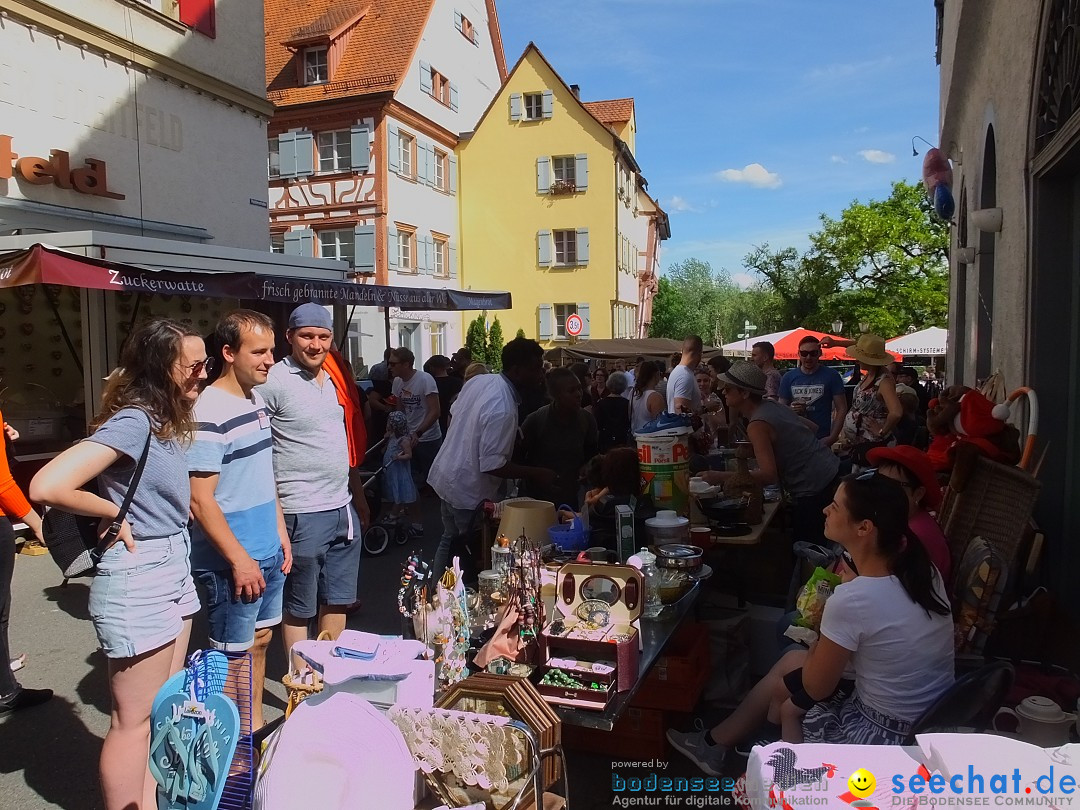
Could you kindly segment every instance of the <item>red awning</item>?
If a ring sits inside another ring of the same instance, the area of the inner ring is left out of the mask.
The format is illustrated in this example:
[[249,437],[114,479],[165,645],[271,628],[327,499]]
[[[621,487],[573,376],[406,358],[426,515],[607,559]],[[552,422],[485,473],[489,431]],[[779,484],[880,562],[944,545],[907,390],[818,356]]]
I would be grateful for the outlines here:
[[[799,327],[774,344],[776,360],[799,360],[798,349],[800,341],[809,336],[820,339],[826,337],[837,337],[824,333]],[[854,362],[848,355],[845,347],[831,347],[822,349],[822,360],[832,361],[836,360]],[[889,352],[898,361],[903,361],[903,355],[895,352]]]

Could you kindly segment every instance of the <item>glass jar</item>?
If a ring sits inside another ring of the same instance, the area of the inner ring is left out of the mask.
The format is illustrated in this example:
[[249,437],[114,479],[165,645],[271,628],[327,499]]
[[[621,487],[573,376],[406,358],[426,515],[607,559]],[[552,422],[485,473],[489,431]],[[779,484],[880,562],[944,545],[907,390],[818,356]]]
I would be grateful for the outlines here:
[[656,556],[646,548],[642,548],[637,555],[641,561],[641,572],[644,580],[645,590],[645,596],[642,617],[648,619],[656,618],[663,607],[660,595],[660,573],[656,563]]

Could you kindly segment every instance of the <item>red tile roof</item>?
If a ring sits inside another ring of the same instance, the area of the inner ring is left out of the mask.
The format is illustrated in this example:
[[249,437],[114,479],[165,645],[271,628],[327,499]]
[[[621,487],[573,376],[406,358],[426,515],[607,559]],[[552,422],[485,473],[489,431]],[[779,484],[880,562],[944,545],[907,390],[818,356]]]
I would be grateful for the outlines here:
[[587,102],[583,102],[583,106],[596,118],[603,124],[611,124],[629,121],[634,111],[634,98],[629,98],[616,99]]
[[371,93],[395,91],[407,71],[435,0],[370,0],[366,13],[347,34],[350,38],[337,68],[326,85],[300,86],[294,59],[299,58],[281,43],[295,39],[296,31],[315,26],[324,27],[326,20],[340,20],[335,11],[343,6],[340,0],[265,0],[266,70],[268,97],[279,107]]

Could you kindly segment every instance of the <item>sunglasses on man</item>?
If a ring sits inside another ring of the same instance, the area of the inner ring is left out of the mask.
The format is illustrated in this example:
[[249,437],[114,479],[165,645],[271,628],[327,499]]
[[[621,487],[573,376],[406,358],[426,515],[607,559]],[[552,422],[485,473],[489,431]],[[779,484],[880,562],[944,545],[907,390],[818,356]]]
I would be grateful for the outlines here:
[[809,358],[818,357],[822,354],[821,350],[816,350],[806,351],[800,350],[799,355],[804,358]]

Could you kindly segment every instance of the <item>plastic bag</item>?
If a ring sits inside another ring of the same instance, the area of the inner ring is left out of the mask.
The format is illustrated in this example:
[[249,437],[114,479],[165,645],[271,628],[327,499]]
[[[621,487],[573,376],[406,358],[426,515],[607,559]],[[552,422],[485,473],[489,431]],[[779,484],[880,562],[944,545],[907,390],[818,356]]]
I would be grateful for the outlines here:
[[800,613],[800,617],[794,623],[818,632],[826,600],[831,596],[836,586],[840,584],[842,580],[839,576],[820,567],[816,567],[803,589],[796,602],[796,606]]

